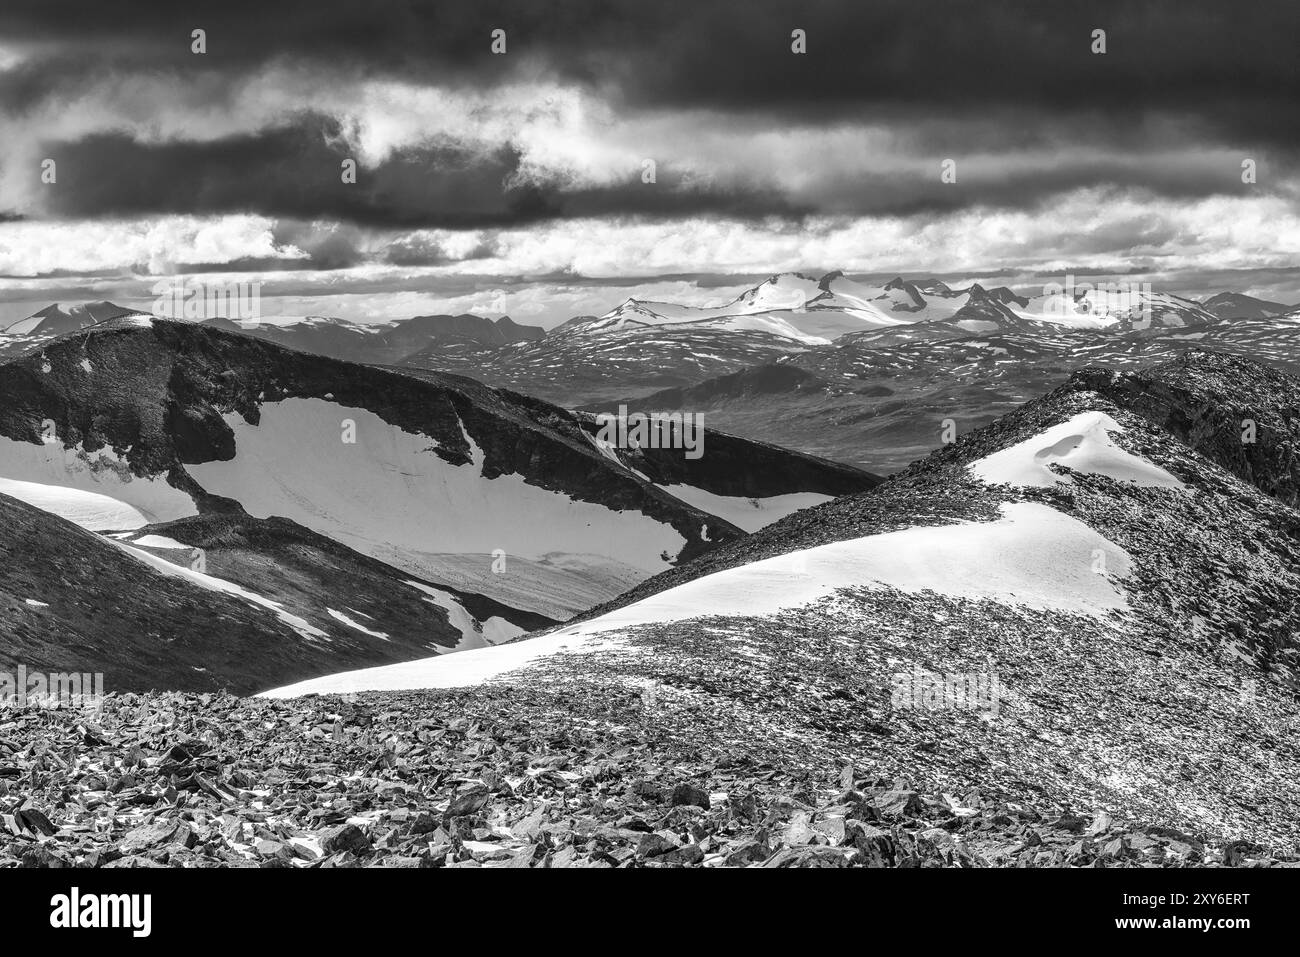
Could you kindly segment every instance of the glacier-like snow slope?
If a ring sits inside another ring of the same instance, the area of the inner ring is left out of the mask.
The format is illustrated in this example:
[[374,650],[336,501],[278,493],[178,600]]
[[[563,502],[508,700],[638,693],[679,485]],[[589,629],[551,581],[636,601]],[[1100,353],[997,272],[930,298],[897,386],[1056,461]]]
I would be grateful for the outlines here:
[[[1039,609],[1094,616],[1127,610],[1126,594],[1114,580],[1125,576],[1132,566],[1129,554],[1086,525],[1047,506],[1026,502],[1002,504],[999,521],[941,526],[923,526],[814,547],[720,571],[663,591],[594,619],[501,647],[328,676],[267,692],[271,696],[469,686],[514,671],[537,659],[562,651],[594,651],[609,645],[612,634],[638,626],[713,616],[750,619],[827,601],[840,589],[887,586],[911,593],[930,591],[959,598],[998,601]],[[1107,574],[1094,573],[1094,555],[1104,551]]]
[[606,328],[617,328],[616,323],[658,324],[692,322],[755,314],[780,310],[800,310],[812,299],[821,294],[817,280],[797,273],[784,273],[773,276],[729,302],[714,306],[693,306],[661,301],[628,299],[612,310],[599,317],[598,321],[613,320]]
[[1198,322],[1215,322],[1217,317],[1195,301],[1174,294],[1152,292],[1139,287],[1130,291],[1118,290],[1093,290],[1082,293],[1073,305],[1075,313],[1082,318],[1091,316],[1105,324],[1111,324],[1125,320],[1149,321],[1156,326],[1183,326]]
[[[767,312],[758,314],[747,314],[724,317],[694,324],[724,331],[736,331],[763,332],[789,339],[809,345],[828,345],[834,337],[815,334],[802,328],[805,324],[804,317],[800,314],[788,312]],[[676,328],[675,324],[667,328]]]
[[[481,450],[470,440],[472,463],[456,467],[435,454],[431,438],[398,429],[369,411],[323,400],[294,398],[262,405],[259,425],[248,424],[237,412],[225,417],[235,434],[235,458],[187,466],[189,473],[209,492],[238,500],[255,517],[281,516],[421,577],[436,578],[441,561],[423,559],[448,553],[490,555],[496,550],[531,562],[571,554],[628,567],[646,576],[670,566],[664,555],[676,555],[686,542],[673,528],[637,511],[618,511],[529,484],[517,474],[483,478]],[[355,444],[341,442],[343,421],[355,422]]]

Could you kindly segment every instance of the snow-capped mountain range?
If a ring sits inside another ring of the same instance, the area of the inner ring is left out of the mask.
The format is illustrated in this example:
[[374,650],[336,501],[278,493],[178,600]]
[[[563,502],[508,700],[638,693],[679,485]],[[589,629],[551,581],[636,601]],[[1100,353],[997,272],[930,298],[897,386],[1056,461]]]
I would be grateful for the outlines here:
[[[1300,310],[1230,291],[1197,300],[1143,287],[1050,287],[1030,298],[1003,286],[953,288],[938,280],[900,278],[873,285],[833,272],[817,278],[796,272],[775,275],[728,301],[708,307],[632,298],[600,316],[579,316],[550,331],[474,316],[425,316],[368,326],[319,317],[274,324],[211,319],[202,324],[269,340],[303,352],[402,370],[415,376],[453,372],[572,408],[612,412],[622,403],[649,402],[659,408],[705,412],[719,428],[882,473],[891,471],[936,447],[941,422],[951,419],[963,430],[987,423],[1089,361],[1130,365],[1159,361],[1194,342],[1287,365],[1300,351]],[[103,317],[131,318],[132,312],[107,302],[79,306],[51,306],[0,331],[0,356],[27,354],[68,333],[91,328]],[[775,364],[801,370],[793,376],[762,371]]]
[[[1292,313],[1294,308],[1229,291],[1207,298],[1204,303],[1137,285],[1050,291],[1027,298],[1004,286],[953,289],[939,280],[895,278],[883,284],[864,283],[832,271],[818,278],[795,272],[775,274],[725,304],[702,306],[629,298],[601,316],[577,316],[547,333],[539,327],[516,324],[506,316],[493,320],[467,314],[424,316],[367,324],[320,316],[266,322],[217,318],[202,320],[216,326],[268,338],[291,347],[355,361],[395,362],[426,349],[471,344],[489,348],[654,327],[662,334],[703,331],[767,334],[805,345],[823,345],[848,335],[915,325],[945,333],[1006,331],[1017,322],[1071,328],[1103,328],[1145,320],[1155,326],[1178,327],[1224,319],[1281,317]],[[0,328],[0,343],[7,348],[84,329],[102,320],[143,313],[105,301],[52,305]]]
[[988,289],[977,283],[957,291],[936,280],[906,281],[900,276],[880,286],[856,282],[835,271],[817,279],[798,273],[776,274],[725,305],[698,307],[630,299],[602,317],[573,319],[551,334],[589,334],[637,326],[680,327],[761,331],[813,345],[825,345],[844,336],[914,326],[931,334],[983,333],[1040,327],[1101,328],[1146,320],[1156,326],[1185,326],[1213,320],[1217,316],[1196,301],[1135,286],[1112,290],[1081,287],[1077,294],[1051,290],[1033,298],[1024,298],[1005,286]]
[[942,342],[1010,334],[1050,341],[1062,336],[1177,335],[1260,315],[1288,330],[1296,317],[1249,296],[1213,297],[1206,303],[1144,287],[1052,289],[1030,298],[1005,287],[954,289],[937,280],[895,278],[883,284],[868,284],[833,272],[817,278],[794,272],[775,275],[730,301],[710,308],[631,298],[600,317],[575,317],[538,340],[479,352],[471,357],[455,356],[434,345],[403,360],[408,367],[460,371],[572,407],[603,407],[608,403],[662,389],[689,388],[711,379],[774,362],[799,362],[799,356],[857,349],[882,349],[918,341]]
[[[274,324],[212,319],[204,323],[319,355],[400,369],[417,376],[453,372],[572,408],[612,412],[621,403],[649,402],[665,409],[706,412],[717,427],[879,472],[893,471],[936,446],[940,422],[952,418],[962,430],[986,423],[1088,362],[1151,363],[1195,342],[1288,365],[1300,345],[1300,310],[1230,291],[1200,301],[1144,287],[1050,288],[1031,298],[1002,286],[953,288],[938,280],[897,278],[875,285],[832,272],[817,278],[799,273],[778,273],[723,304],[703,306],[631,298],[600,316],[579,316],[550,331],[476,316],[425,316],[368,326],[319,317]],[[132,311],[103,302],[76,306],[51,306],[0,331],[0,356],[25,354],[108,317],[130,318]],[[762,372],[773,364],[801,369],[795,377]]]

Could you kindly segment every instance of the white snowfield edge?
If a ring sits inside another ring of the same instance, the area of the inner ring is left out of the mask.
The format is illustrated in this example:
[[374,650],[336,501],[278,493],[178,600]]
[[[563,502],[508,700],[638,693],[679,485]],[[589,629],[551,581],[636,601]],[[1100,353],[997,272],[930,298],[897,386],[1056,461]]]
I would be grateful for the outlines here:
[[132,474],[127,464],[108,446],[89,453],[80,446],[65,449],[60,442],[38,443],[20,442],[0,435],[0,492],[52,513],[92,531],[136,529],[148,524],[197,515],[197,508],[189,495],[169,485],[164,476],[142,478]]
[[1121,481],[1131,481],[1141,486],[1166,488],[1187,492],[1186,485],[1164,469],[1117,446],[1109,437],[1112,432],[1125,432],[1124,428],[1109,415],[1099,410],[1081,413],[1028,439],[971,463],[969,469],[987,484],[1004,484],[1021,487],[1046,487],[1056,484],[1070,484],[1070,477],[1051,471],[1048,466],[1058,464],[1078,472],[1099,474]]
[[663,491],[700,510],[725,520],[747,532],[755,532],[797,511],[830,501],[834,496],[809,492],[797,492],[758,498],[719,495],[696,487],[682,484],[657,486]]
[[[815,547],[710,574],[588,621],[506,645],[321,677],[263,693],[268,697],[465,687],[515,672],[539,660],[564,651],[588,653],[619,647],[618,634],[634,627],[708,617],[752,618],[806,606],[831,598],[839,589],[887,586],[911,593],[930,591],[955,598],[997,601],[1037,609],[1094,616],[1128,610],[1126,595],[1112,579],[1125,577],[1133,565],[1127,552],[1082,523],[1040,503],[1003,503],[1000,518],[991,522],[913,528]],[[1106,575],[1095,572],[1098,552],[1103,553]]]
[[0,478],[0,493],[67,520],[89,531],[132,530],[145,526],[149,522],[138,509],[107,495],[90,491],[4,478]]

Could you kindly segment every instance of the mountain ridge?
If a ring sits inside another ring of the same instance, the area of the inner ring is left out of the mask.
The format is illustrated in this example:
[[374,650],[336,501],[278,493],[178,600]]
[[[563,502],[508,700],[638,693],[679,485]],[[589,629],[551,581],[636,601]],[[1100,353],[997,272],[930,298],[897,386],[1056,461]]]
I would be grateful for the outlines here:
[[[1013,800],[1109,809],[1189,831],[1203,830],[1285,845],[1296,838],[1294,756],[1286,743],[1300,713],[1295,700],[1300,652],[1293,633],[1300,616],[1300,513],[1229,468],[1267,484],[1274,477],[1225,453],[1232,415],[1190,415],[1223,385],[1251,374],[1256,393],[1285,408],[1300,395],[1300,381],[1212,351],[1192,353],[1141,378],[1091,369],[981,430],[970,433],[870,490],[809,508],[669,571],[558,629],[459,659],[341,675],[275,691],[277,695],[471,687],[539,693],[577,679],[609,688],[659,687],[669,703],[663,720],[700,740],[734,748],[737,734],[756,736],[788,761],[793,740],[812,764],[860,763],[921,790],[956,794],[992,781]],[[892,678],[914,671],[996,677],[1008,694],[997,714],[900,704]],[[1171,417],[1156,400],[1184,409],[1200,444],[1194,449],[1164,427]],[[1295,441],[1290,434],[1262,439],[1265,462]]]

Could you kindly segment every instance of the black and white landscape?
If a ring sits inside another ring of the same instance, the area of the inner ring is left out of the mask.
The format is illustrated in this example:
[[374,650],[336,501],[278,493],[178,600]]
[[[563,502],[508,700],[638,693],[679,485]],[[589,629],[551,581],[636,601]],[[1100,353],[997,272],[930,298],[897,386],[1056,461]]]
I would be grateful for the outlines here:
[[706,4],[331,5],[287,13],[272,5],[74,4],[76,17],[19,0],[0,12],[0,867],[521,868],[597,867],[1297,868],[1300,859],[1300,186],[1292,7],[1262,3],[1224,13],[1210,4]]

